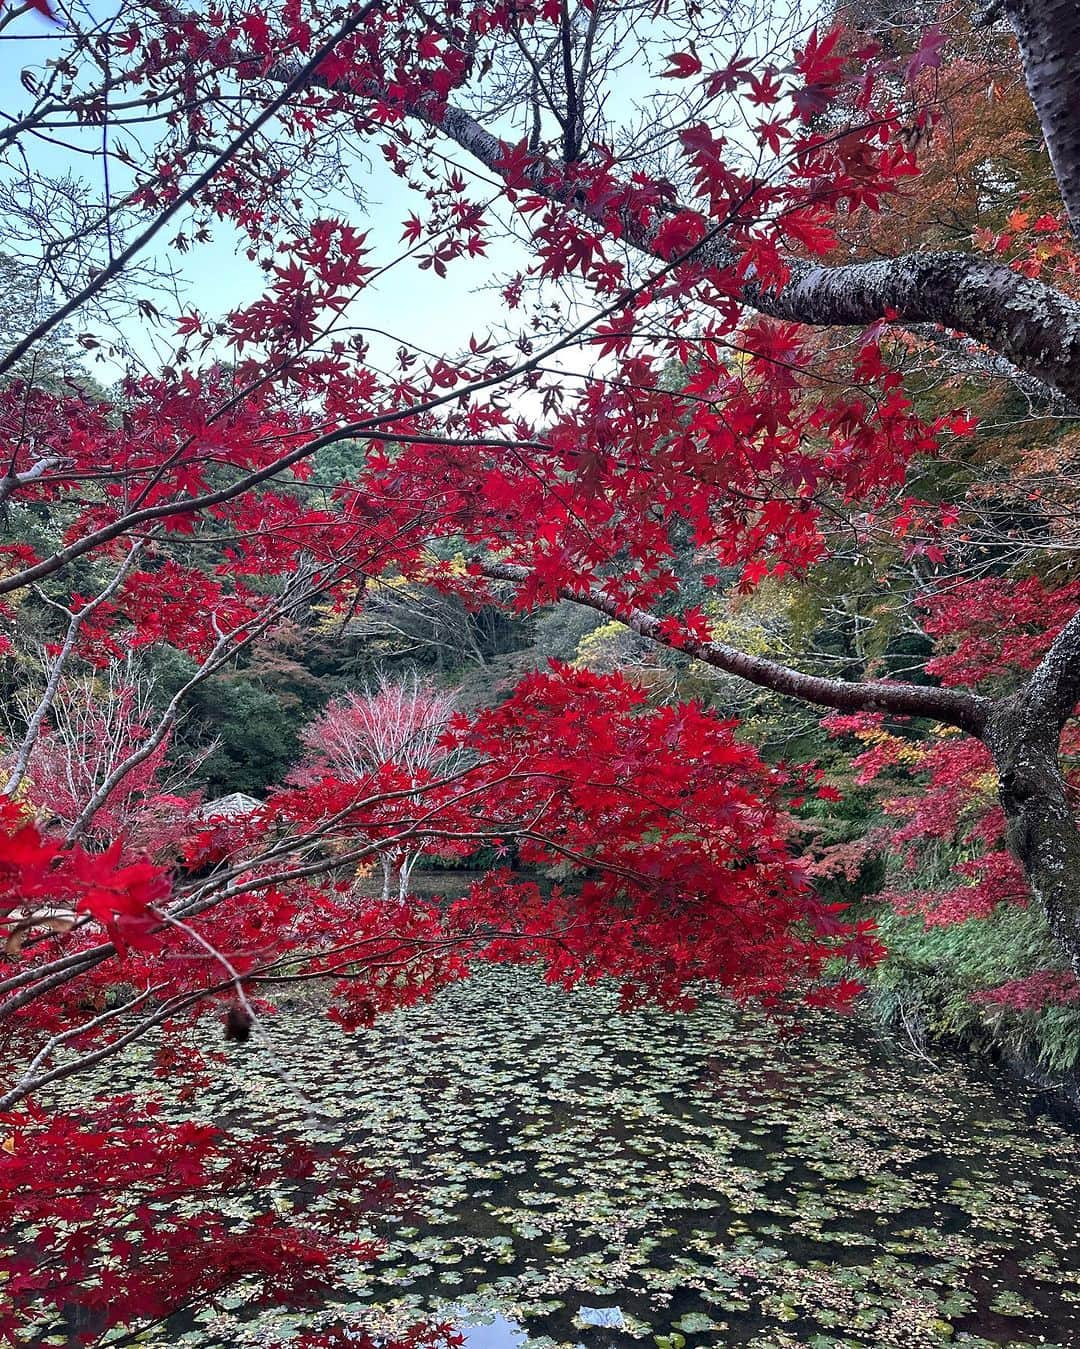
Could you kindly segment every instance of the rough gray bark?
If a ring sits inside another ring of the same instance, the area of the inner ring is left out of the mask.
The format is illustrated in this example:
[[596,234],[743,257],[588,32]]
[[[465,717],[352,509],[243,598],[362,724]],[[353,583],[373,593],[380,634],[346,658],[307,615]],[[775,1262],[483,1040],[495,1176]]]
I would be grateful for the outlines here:
[[[1010,845],[1020,861],[1062,947],[1080,974],[1080,838],[1059,760],[1060,731],[1080,696],[1080,615],[1066,629],[1026,686],[1011,697],[994,702],[963,692],[885,681],[852,682],[811,676],[717,642],[690,640],[679,647],[698,659],[759,686],[820,706],[846,711],[879,711],[929,718],[961,728],[985,741],[997,765]],[[1075,403],[1080,403],[1080,304],[1062,293],[982,257],[961,253],[919,253],[836,268],[790,258],[791,280],[779,293],[763,289],[751,279],[738,289],[739,300],[776,318],[817,326],[865,326],[887,315],[908,326],[929,324],[967,335]],[[1080,227],[1080,0],[1006,0],[1006,8],[1020,42],[1027,80],[1074,230]],[[498,176],[507,148],[463,109],[420,103],[403,111],[439,131]],[[580,195],[558,164],[538,163],[530,174],[532,189],[600,226],[602,214]],[[656,617],[641,610],[621,610],[597,592],[567,588],[563,596],[621,620],[644,637],[670,645]],[[287,84],[284,93],[234,143],[233,150],[260,128],[277,105],[312,78],[299,63],[283,63],[269,75]],[[738,262],[738,252],[722,232],[714,232],[694,251],[693,260],[722,270]],[[657,227],[628,216],[621,222],[623,239],[642,253],[667,261],[656,248]],[[521,582],[525,570],[507,565],[489,568],[489,575]],[[38,329],[6,358],[9,364],[44,333]],[[192,502],[192,509],[235,494],[233,488]],[[85,297],[85,293],[49,319],[50,326],[63,319]],[[128,518],[125,527],[157,516],[149,509]],[[0,498],[19,484],[0,479]],[[381,91],[349,89],[341,91],[365,98]],[[132,246],[140,246],[162,225],[159,221]],[[206,178],[204,174],[183,195],[188,200]],[[280,472],[286,460],[265,474]]]
[[1056,177],[1074,234],[1080,235],[1080,119],[1076,116],[1080,103],[1080,4],[1075,0],[1007,0],[1005,8],[1019,46],[1028,91],[1036,110]]
[[[933,324],[966,334],[1073,402],[1080,402],[1080,304],[1052,287],[1022,277],[1008,267],[975,255],[956,252],[918,252],[895,258],[843,266],[827,266],[789,257],[790,279],[782,291],[764,290],[751,280],[740,289],[739,298],[750,307],[769,316],[815,326],[866,326],[889,315],[904,325]],[[450,106],[436,117],[422,105],[407,111],[441,131],[497,175],[507,148],[464,110]],[[536,192],[567,204],[587,218],[599,222],[600,207],[591,207],[552,165],[540,165],[532,175]],[[719,268],[731,267],[740,256],[722,233],[708,235],[693,255],[695,261]],[[625,242],[661,260],[655,240],[662,219],[645,226],[633,215],[622,221]]]
[[[1067,626],[1026,685],[1011,697],[993,702],[952,691],[877,682],[857,683],[815,678],[714,642],[690,642],[684,649],[701,660],[758,685],[819,705],[846,710],[879,710],[929,717],[957,726],[983,739],[995,760],[1009,844],[1049,922],[1057,942],[1080,977],[1080,833],[1060,762],[1060,731],[1080,700],[1080,613]],[[1019,278],[1011,269],[962,253],[917,253],[903,257],[834,268],[793,260],[790,283],[778,295],[749,283],[739,295],[749,306],[775,317],[815,325],[866,325],[891,311],[904,325],[933,324],[968,335],[1075,404],[1080,394],[1080,306],[1051,287]],[[1007,10],[1020,44],[1027,82],[1074,232],[1080,235],[1080,8],[1078,0],[1008,0]],[[451,109],[437,122],[426,118],[496,173],[503,152],[500,143],[461,110]],[[597,592],[565,590],[563,597],[608,613],[649,639],[664,642],[656,617],[639,610],[621,611]],[[589,216],[590,210],[545,166],[536,174],[535,189]],[[724,268],[736,260],[730,244],[721,236],[708,237],[696,260]],[[655,255],[655,230],[628,219],[625,236],[633,246]],[[488,572],[513,580],[520,569],[504,566]]]
[[1080,978],[1080,831],[1077,827],[1074,807],[1063,775],[1059,755],[1060,728],[1031,701],[1028,688],[995,707],[984,737],[998,771],[999,797],[1007,820],[1006,837],[1008,846],[1021,865],[1033,895],[1045,913],[1058,946],[1068,958],[1075,974]]
[[1008,846],[1022,867],[1034,898],[1044,911],[1057,944],[1069,960],[1074,972],[1080,978],[1080,835],[1060,767],[1057,739],[1026,717],[1022,699],[1016,705],[1001,709],[995,719],[988,741],[998,769],[1000,799],[1006,815]]
[[1068,956],[1076,974],[1080,977],[1080,831],[1060,761],[1060,738],[1063,727],[1080,702],[1080,612],[1063,629],[1024,687],[996,704],[987,722],[984,738],[997,766],[1000,799],[1007,819],[1007,844],[1023,867],[1034,896],[1044,910],[1058,944]]

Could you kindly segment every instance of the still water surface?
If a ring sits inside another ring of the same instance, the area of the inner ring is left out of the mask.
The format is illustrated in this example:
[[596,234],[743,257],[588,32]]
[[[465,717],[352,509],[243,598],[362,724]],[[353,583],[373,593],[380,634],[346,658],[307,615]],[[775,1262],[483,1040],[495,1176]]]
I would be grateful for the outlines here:
[[[530,971],[500,968],[445,991],[433,1004],[397,1014],[368,1031],[346,1037],[315,1010],[286,1010],[267,1024],[289,1069],[332,1116],[312,1136],[346,1147],[419,1198],[413,1208],[374,1222],[384,1253],[330,1293],[334,1318],[347,1311],[378,1331],[400,1328],[427,1317],[451,1318],[467,1332],[470,1349],[595,1349],[830,1346],[1080,1346],[1080,1148],[1075,1132],[1033,1110],[1033,1098],[947,1057],[935,1067],[849,1022],[822,1017],[796,1038],[757,1015],[711,1001],[689,1016],[619,1012],[611,989],[549,989]],[[201,1114],[252,1130],[307,1130],[255,1042],[236,1050],[232,1079],[201,1099]],[[269,1315],[242,1306],[194,1325],[177,1324],[154,1344],[253,1346],[320,1323],[319,1314]]]

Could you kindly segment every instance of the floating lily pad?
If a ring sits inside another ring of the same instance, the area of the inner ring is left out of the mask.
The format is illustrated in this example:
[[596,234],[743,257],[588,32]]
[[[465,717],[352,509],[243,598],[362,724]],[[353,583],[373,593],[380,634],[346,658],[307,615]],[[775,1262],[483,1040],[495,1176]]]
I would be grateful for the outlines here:
[[[939,1070],[890,1048],[855,1022],[814,1017],[798,1039],[760,1015],[709,999],[690,1015],[619,1011],[616,990],[602,986],[565,993],[523,969],[497,968],[448,989],[430,1006],[411,1007],[350,1038],[328,1024],[315,1007],[284,1012],[266,1023],[280,1058],[331,1118],[309,1124],[257,1050],[230,1060],[230,1077],[199,1099],[199,1116],[241,1132],[289,1133],[336,1147],[395,1184],[409,1202],[365,1217],[356,1234],[382,1241],[383,1258],[342,1268],[325,1314],[388,1334],[427,1317],[456,1319],[476,1349],[631,1349],[653,1338],[660,1349],[779,1349],[879,1346],[1080,1346],[1076,1178],[1080,1162],[1077,1136],[1049,1119],[1032,1126],[1023,1096],[961,1066]],[[318,1309],[293,1322],[240,1296],[210,1314],[155,1330],[147,1344],[256,1347],[290,1328],[322,1325]],[[145,1090],[149,1044],[136,1057],[103,1069],[102,1088]],[[86,1093],[88,1078],[63,1089]]]

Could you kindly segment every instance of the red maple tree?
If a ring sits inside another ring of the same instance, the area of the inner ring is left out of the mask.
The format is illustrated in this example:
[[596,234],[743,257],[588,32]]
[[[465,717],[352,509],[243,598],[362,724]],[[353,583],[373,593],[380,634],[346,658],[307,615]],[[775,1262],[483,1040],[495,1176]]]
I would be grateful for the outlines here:
[[[318,609],[346,620],[376,578],[415,580],[478,605],[580,604],[724,675],[841,716],[834,729],[871,738],[857,769],[866,780],[900,764],[927,783],[895,803],[898,848],[926,833],[956,834],[964,801],[993,785],[961,893],[900,899],[943,922],[1031,889],[1069,963],[1080,961],[1080,837],[1059,744],[1080,696],[1080,619],[1070,563],[1047,565],[1072,545],[1059,513],[1027,528],[1018,564],[1007,529],[988,539],[974,494],[924,493],[929,467],[963,458],[976,434],[971,380],[1007,380],[1051,420],[1080,402],[1080,309],[1070,290],[1072,228],[1080,217],[1078,4],[1006,6],[1064,207],[1052,223],[1025,215],[971,247],[866,258],[867,219],[887,221],[918,183],[919,152],[948,103],[937,80],[950,36],[940,25],[897,44],[847,25],[792,33],[786,52],[693,5],[633,17],[596,3],[374,0],[360,8],[303,0],[197,9],[133,0],[102,23],[45,1],[0,11],[0,28],[38,24],[53,54],[23,76],[28,101],[0,130],[5,173],[30,176],[7,233],[38,293],[0,356],[1,638],[14,666],[26,661],[25,611],[32,606],[47,643],[38,694],[15,738],[1,818],[0,919],[10,938],[0,978],[4,1210],[10,1227],[65,1224],[56,1266],[14,1263],[3,1335],[79,1293],[94,1338],[112,1323],[152,1322],[251,1278],[267,1299],[306,1300],[343,1248],[333,1219],[258,1222],[218,1236],[213,1263],[188,1257],[185,1226],[141,1219],[138,1251],[117,1234],[107,1296],[86,1291],[105,1205],[133,1191],[205,1201],[239,1184],[264,1149],[144,1115],[115,1101],[79,1117],[38,1104],[59,1083],[162,1028],[167,1054],[207,1010],[224,1011],[229,1035],[267,1037],[263,1004],[296,980],[333,979],[332,1015],[348,1027],[429,995],[480,960],[530,960],[563,983],[615,977],[626,1000],[685,1006],[702,984],[780,1004],[846,1006],[881,949],[869,925],[816,894],[792,818],[807,795],[834,793],[815,768],[767,762],[731,719],[693,702],[656,706],[633,681],[558,665],[523,680],[501,706],[450,720],[440,757],[416,770],[392,755],[277,791],[260,808],[223,824],[192,817],[152,858],[116,808],[131,788],[142,799],[193,693],[274,632]],[[721,640],[680,559],[688,546],[705,566],[698,590],[737,594],[811,581],[841,558],[874,568],[883,548],[915,578],[909,613],[934,653],[911,681],[869,666],[824,674]],[[180,652],[190,672],[129,739],[76,811],[27,799],[22,784],[58,734],[65,691],[131,650]],[[389,267],[416,266],[433,287],[507,230],[523,235],[527,261],[501,284],[504,334],[462,334],[458,350],[382,349],[354,315]],[[490,872],[454,904],[366,899],[351,884],[356,865],[387,852],[510,846],[527,865],[566,867],[574,881],[547,893],[509,870]],[[224,229],[265,277],[263,292],[223,314],[171,299],[162,273]],[[630,20],[656,77],[658,118],[617,128],[603,111]],[[342,206],[335,193],[364,153],[385,163],[415,197],[405,222]],[[103,174],[95,194],[63,189],[35,152],[59,137]],[[65,336],[126,366],[108,396],[58,359]],[[314,476],[316,455],[342,443],[362,446],[353,470],[333,487]],[[123,344],[139,322],[169,334],[164,361],[124,360]],[[942,745],[910,752],[896,718],[947,728]],[[60,1192],[35,1183],[43,1154],[72,1168]],[[930,350],[945,372],[931,392],[909,354]],[[350,1176],[341,1221],[369,1181]],[[185,1054],[191,1090],[205,1065]]]

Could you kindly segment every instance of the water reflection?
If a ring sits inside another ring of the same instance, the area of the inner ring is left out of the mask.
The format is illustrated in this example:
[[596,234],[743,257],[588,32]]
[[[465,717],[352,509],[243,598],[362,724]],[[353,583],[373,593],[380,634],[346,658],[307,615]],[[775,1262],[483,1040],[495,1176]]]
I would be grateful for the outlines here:
[[620,1307],[609,1307],[595,1308],[582,1305],[578,1308],[577,1318],[583,1325],[620,1330],[625,1328],[625,1317]]
[[464,1336],[467,1349],[518,1349],[527,1342],[526,1332],[518,1325],[501,1314],[494,1314],[490,1321],[481,1323],[455,1320],[458,1329]]

